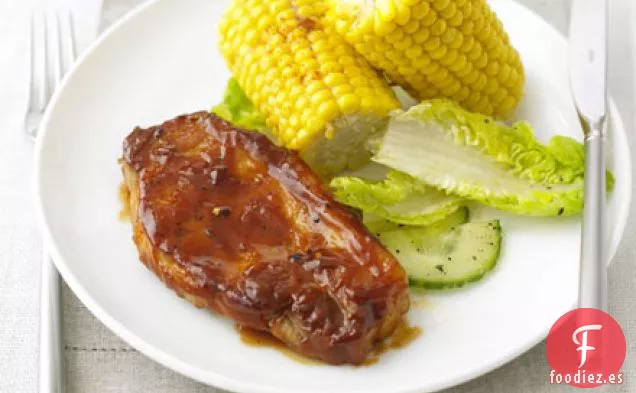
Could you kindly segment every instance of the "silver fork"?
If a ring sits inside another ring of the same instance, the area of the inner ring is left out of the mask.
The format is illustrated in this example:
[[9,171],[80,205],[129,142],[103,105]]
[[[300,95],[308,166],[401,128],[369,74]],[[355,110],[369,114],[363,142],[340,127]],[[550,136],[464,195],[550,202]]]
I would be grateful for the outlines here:
[[[72,64],[75,58],[75,41],[72,15],[69,10],[64,12],[48,13],[32,16],[30,35],[30,61],[29,102],[24,127],[25,132],[34,140],[37,136],[41,121],[53,93]],[[62,343],[61,304],[61,284],[59,275],[45,250],[43,250],[42,262],[40,326],[40,368],[39,379],[40,393],[63,393],[65,390]]]

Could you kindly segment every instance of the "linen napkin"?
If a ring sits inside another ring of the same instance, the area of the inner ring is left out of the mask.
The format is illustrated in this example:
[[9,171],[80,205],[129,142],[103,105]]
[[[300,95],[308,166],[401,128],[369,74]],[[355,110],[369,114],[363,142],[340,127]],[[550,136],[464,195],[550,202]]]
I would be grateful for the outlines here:
[[29,23],[33,11],[71,9],[74,14],[78,53],[95,38],[102,0],[0,0],[0,321],[0,393],[37,392],[38,364],[39,296],[41,257],[41,238],[33,215],[33,143],[22,131],[26,107],[29,51]]

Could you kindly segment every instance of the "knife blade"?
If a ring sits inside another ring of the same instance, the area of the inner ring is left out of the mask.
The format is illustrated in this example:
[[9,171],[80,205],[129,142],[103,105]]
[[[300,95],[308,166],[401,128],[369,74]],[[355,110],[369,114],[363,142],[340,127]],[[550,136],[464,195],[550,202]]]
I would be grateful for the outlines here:
[[570,84],[574,102],[576,106],[585,136],[585,186],[580,263],[579,290],[579,308],[595,308],[603,311],[607,310],[607,279],[605,233],[605,184],[604,131],[606,123],[607,93],[606,83],[607,77],[607,0],[572,0],[569,36],[569,68]]
[[580,115],[588,122],[600,121],[606,114],[607,45],[607,0],[573,0],[572,4],[569,37],[569,59],[570,81],[573,97]]

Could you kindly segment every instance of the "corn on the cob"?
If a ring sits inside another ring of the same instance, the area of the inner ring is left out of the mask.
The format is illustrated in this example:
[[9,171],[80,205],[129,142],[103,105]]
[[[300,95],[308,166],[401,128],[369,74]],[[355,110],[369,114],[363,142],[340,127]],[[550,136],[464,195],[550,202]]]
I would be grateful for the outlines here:
[[516,106],[522,97],[524,80],[524,74],[519,55],[511,45],[508,37],[497,17],[484,0],[376,0],[372,2],[365,0],[325,0],[327,9],[323,19],[325,24],[331,26],[351,44],[374,66],[384,71],[392,80],[406,88],[413,96],[421,100],[438,97],[451,98],[467,109],[485,114],[506,117]]
[[322,175],[333,174],[343,169],[360,165],[369,157],[361,146],[371,133],[380,129],[390,111],[399,107],[399,103],[385,79],[357,52],[329,27],[322,27],[319,18],[324,9],[324,3],[311,0],[234,0],[220,26],[220,47],[231,71],[248,97],[265,117],[267,123],[283,146],[300,151],[303,158]]

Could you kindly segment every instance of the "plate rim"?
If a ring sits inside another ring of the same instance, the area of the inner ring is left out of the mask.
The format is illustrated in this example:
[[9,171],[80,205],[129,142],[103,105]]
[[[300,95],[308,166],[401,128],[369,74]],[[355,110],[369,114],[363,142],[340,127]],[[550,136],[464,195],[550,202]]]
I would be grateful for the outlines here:
[[[41,159],[50,120],[59,99],[67,84],[90,56],[122,26],[134,19],[147,10],[166,0],[150,0],[137,6],[110,26],[92,43],[85,50],[65,76],[60,86],[53,95],[41,122],[41,128],[36,139],[34,177],[35,205],[36,219],[42,235],[44,249],[49,255],[57,270],[69,287],[91,313],[113,333],[146,356],[164,366],[185,376],[210,386],[243,393],[315,393],[314,391],[303,389],[282,389],[226,377],[213,371],[206,371],[182,361],[138,336],[113,317],[97,302],[77,279],[65,262],[53,238],[45,212],[41,190]],[[482,365],[468,372],[458,372],[454,378],[432,384],[423,389],[415,387],[396,387],[392,389],[382,389],[368,390],[367,393],[413,393],[432,392],[460,385],[477,378],[497,369],[522,355],[545,339],[550,327],[546,327],[542,333],[535,337],[526,340],[525,344],[508,350],[505,355],[496,361]],[[609,244],[608,265],[611,263],[623,238],[631,207],[632,196],[632,166],[631,153],[623,120],[611,94],[608,98],[609,119],[614,132],[615,143],[624,143],[627,163],[625,187],[627,191],[626,204],[626,214],[619,216],[616,226],[619,230]],[[515,0],[508,1],[532,15],[554,33],[563,44],[567,46],[567,38],[558,30],[533,10]]]

